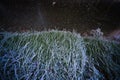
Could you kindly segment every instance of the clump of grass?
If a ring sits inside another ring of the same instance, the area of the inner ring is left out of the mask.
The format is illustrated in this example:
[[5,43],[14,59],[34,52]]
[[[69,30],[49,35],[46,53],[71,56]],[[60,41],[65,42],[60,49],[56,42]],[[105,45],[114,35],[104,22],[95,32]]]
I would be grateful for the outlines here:
[[87,52],[86,52],[89,57],[90,62],[92,60],[94,64],[94,65],[104,76],[105,77],[107,78],[105,79],[112,80],[118,80],[120,77],[119,78],[120,74],[119,76],[120,72],[120,58],[119,60],[120,56],[120,46],[119,42],[106,40],[107,39],[103,38],[103,31],[102,33],[100,28],[99,28],[95,30],[93,30],[90,32],[92,35],[92,37],[88,37],[84,38],[84,40],[86,44]]
[[85,54],[86,52],[83,40],[80,36],[80,35],[74,33],[62,31],[48,31],[43,32],[27,33],[7,33],[3,34],[4,38],[0,41],[1,43],[0,49],[1,57],[0,55],[1,62],[0,60],[1,66],[0,64],[1,70],[1,74],[3,74],[3,76],[1,76],[1,79],[6,80],[23,80],[21,79],[30,80],[28,79],[34,80],[38,79],[45,80],[43,79],[49,80],[53,79],[51,80],[68,79],[81,79],[84,77],[80,77],[83,75],[85,63],[86,61],[86,56]]
[[[94,80],[109,79],[105,76],[115,76],[111,79],[118,79],[120,75],[118,74],[120,69],[120,64],[119,60],[120,52],[120,44],[115,43],[106,41],[103,41],[99,39],[84,38],[74,32],[73,33],[64,31],[51,30],[53,31],[34,32],[18,33],[0,33],[0,79],[3,80],[39,80],[37,79],[44,80],[84,80],[88,79],[90,80]],[[114,75],[111,73],[116,72]]]
[[95,37],[91,38],[90,37],[88,38],[84,38],[84,40],[86,44],[87,51],[86,52],[89,57],[89,61],[91,61],[95,64],[94,65],[97,69],[98,70],[100,71],[107,80],[116,80],[120,79],[120,45],[119,43],[110,41],[103,39],[93,38]]

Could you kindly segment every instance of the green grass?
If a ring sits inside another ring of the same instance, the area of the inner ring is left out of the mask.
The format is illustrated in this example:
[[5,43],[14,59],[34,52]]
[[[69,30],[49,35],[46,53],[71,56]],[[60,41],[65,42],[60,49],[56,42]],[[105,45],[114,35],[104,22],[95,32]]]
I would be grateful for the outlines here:
[[89,57],[90,60],[93,61],[94,65],[104,76],[105,77],[109,80],[119,80],[120,78],[120,44],[115,42],[108,41],[100,39],[92,38],[94,39],[86,38],[84,40],[86,44],[87,51],[86,52]]
[[74,32],[52,30],[50,31],[35,32],[17,33],[11,33],[3,32],[5,33],[0,33],[0,80],[87,80],[94,80],[109,79],[111,80],[116,79],[116,80],[120,78],[119,76],[120,72],[120,61],[119,56],[120,58],[120,44],[114,42],[106,41],[100,39],[92,38],[84,38],[82,37],[78,34]]

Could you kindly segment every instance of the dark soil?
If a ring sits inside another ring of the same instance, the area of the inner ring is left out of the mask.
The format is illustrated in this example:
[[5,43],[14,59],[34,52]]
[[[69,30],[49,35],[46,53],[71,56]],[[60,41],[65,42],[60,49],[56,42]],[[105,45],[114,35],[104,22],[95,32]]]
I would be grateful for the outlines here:
[[120,28],[120,3],[116,2],[103,2],[92,4],[87,3],[83,3],[78,5],[77,3],[72,4],[67,2],[67,1],[63,3],[62,0],[60,3],[58,0],[54,6],[51,1],[46,2],[42,0],[40,0],[44,2],[36,1],[31,1],[33,0],[27,1],[29,0],[21,1],[12,0],[10,1],[1,1],[0,6],[0,31],[14,31],[12,32],[18,31],[22,32],[23,31],[31,30],[35,30],[39,31],[47,29],[53,29],[68,30],[73,31],[73,29],[76,31],[81,33],[88,32],[92,29],[101,28],[104,33],[104,34],[108,34],[117,29]]

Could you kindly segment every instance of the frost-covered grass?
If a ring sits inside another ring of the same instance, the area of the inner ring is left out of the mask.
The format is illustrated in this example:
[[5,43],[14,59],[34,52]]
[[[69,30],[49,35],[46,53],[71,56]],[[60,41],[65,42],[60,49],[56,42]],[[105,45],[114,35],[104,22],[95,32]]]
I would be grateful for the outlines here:
[[100,80],[105,78],[109,79],[109,77],[111,77],[110,79],[119,79],[120,69],[120,58],[119,60],[120,54],[120,44],[114,43],[115,42],[104,41],[99,39],[91,38],[84,38],[82,37],[78,34],[74,32],[52,30],[50,31],[36,32],[16,33],[11,33],[3,32],[5,33],[0,33],[0,80],[87,80],[85,79],[92,80]]

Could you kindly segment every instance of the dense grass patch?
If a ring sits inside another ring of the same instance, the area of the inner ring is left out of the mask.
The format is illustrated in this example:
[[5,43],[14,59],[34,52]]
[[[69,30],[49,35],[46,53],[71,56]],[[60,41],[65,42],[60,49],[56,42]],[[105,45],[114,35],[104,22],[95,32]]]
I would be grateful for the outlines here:
[[[111,79],[111,80],[115,79],[119,79],[120,69],[120,58],[119,60],[120,54],[120,44],[112,42],[106,41],[100,40],[102,39],[90,38],[84,38],[79,35],[79,34],[63,31],[56,31],[52,30],[54,31],[33,32],[21,33],[1,33],[0,36],[0,79],[3,80],[54,80],[85,80],[87,79],[92,80]],[[111,78],[108,77],[110,76]]]
[[89,38],[84,38],[84,42],[85,40],[87,50],[86,53],[89,58],[89,60],[93,62],[95,67],[102,73],[107,80],[119,80],[120,78],[120,44],[115,42],[107,41],[102,39],[92,38],[93,39]]

